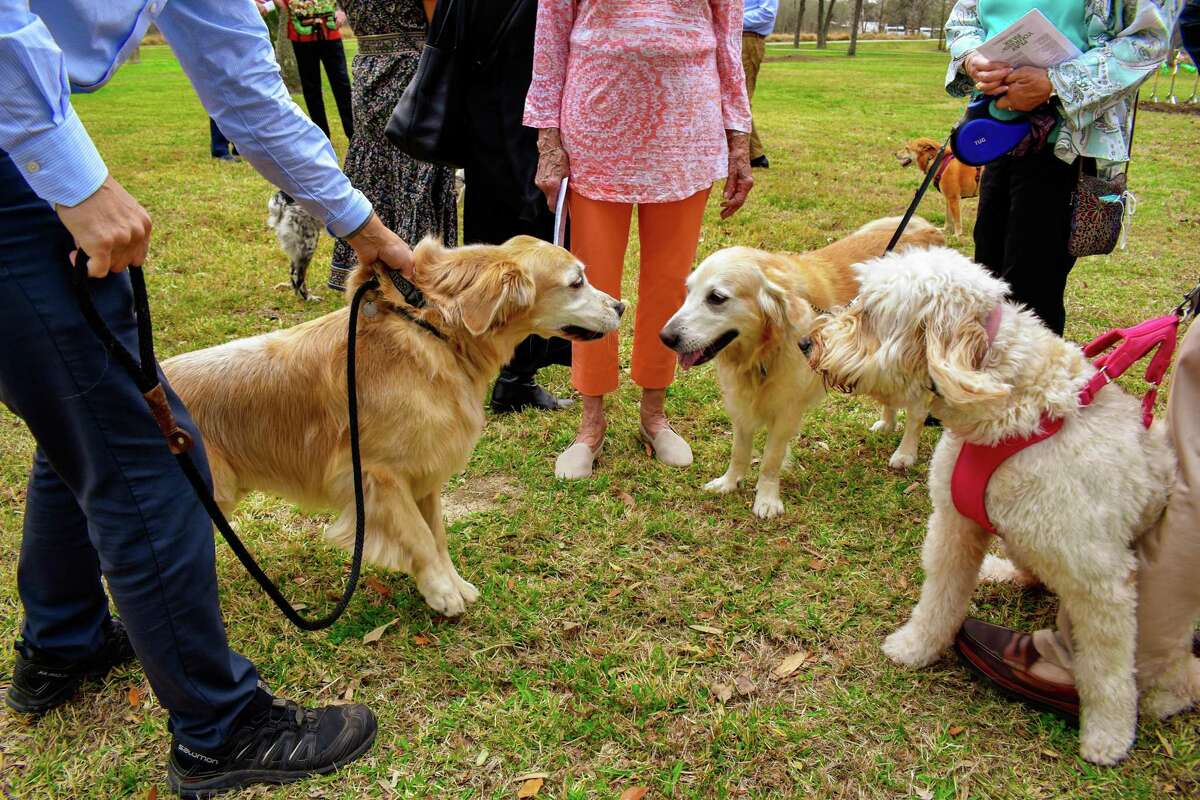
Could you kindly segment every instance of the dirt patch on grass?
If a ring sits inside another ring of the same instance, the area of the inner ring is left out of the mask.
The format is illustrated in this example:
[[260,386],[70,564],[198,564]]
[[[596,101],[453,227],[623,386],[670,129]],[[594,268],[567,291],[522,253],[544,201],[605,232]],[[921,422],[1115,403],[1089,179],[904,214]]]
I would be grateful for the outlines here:
[[1181,100],[1180,104],[1176,105],[1163,102],[1142,102],[1139,107],[1144,110],[1169,113],[1186,114],[1200,116],[1200,103],[1185,103]]
[[818,60],[816,57],[797,53],[793,54],[765,57],[763,60],[764,63],[782,62],[805,62]]
[[511,476],[504,474],[493,474],[477,478],[468,478],[463,484],[443,496],[443,517],[448,522],[452,522],[474,513],[489,511],[498,508],[508,500],[522,497],[525,493],[523,488],[516,483]]

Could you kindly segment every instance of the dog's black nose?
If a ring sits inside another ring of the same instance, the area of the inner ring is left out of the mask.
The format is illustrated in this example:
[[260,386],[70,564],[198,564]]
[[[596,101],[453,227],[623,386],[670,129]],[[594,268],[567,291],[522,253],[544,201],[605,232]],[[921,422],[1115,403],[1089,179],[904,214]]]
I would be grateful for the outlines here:
[[626,308],[626,304],[618,300],[614,305],[614,309],[619,318],[623,315],[623,313]]
[[678,334],[671,332],[668,328],[664,328],[660,333],[660,339],[664,345],[670,349],[675,349],[680,340],[680,336]]
[[799,340],[799,348],[806,357],[811,354],[813,343],[811,337],[806,336]]

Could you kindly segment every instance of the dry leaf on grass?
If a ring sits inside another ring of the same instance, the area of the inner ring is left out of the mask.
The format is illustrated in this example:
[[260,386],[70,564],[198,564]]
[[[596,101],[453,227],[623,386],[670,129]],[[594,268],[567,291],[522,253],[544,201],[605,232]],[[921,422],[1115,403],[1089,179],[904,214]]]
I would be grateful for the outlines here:
[[475,767],[480,767],[484,765],[489,755],[489,751],[483,748],[477,756],[474,763]]
[[743,696],[749,696],[753,694],[757,691],[757,687],[753,680],[748,673],[743,673],[735,678],[735,687],[738,693]]
[[437,642],[436,638],[420,633],[413,635],[413,644],[419,647],[425,647]]
[[732,698],[734,689],[732,685],[721,683],[712,684],[711,690],[712,694],[721,702],[726,702]]
[[544,778],[538,777],[525,780],[522,784],[517,793],[518,800],[523,800],[527,798],[532,798],[536,796],[544,784]]
[[623,791],[618,800],[641,800],[645,797],[649,790],[648,787],[640,786],[630,787]]
[[921,488],[921,484],[917,482],[912,482],[903,490],[903,494],[907,495]]
[[131,707],[135,708],[139,707],[141,700],[141,693],[139,688],[137,686],[129,688],[127,695],[128,702]]
[[692,624],[688,626],[691,630],[710,635],[723,635],[725,630],[712,626]]
[[157,800],[158,794],[156,786],[152,786],[148,792],[146,796],[146,800]]
[[957,725],[953,725],[948,728],[948,734],[952,737],[957,737],[965,732],[965,727]]
[[399,621],[399,618],[393,618],[392,620],[376,628],[364,635],[362,640],[364,644],[369,644],[380,640],[388,628]]
[[828,567],[827,563],[818,559],[813,559],[808,564],[809,568],[818,572],[826,570]]
[[561,630],[561,632],[564,638],[573,638],[581,632],[582,628],[581,623],[573,621],[563,623]]
[[916,787],[914,791],[917,797],[921,800],[933,800],[935,794],[930,790],[923,787]]
[[374,576],[369,576],[364,580],[365,585],[385,599],[392,597],[392,590],[380,580]]
[[807,651],[799,651],[782,660],[773,670],[773,674],[776,678],[781,680],[786,678],[796,672],[809,659],[810,655]]
[[615,495],[622,501],[629,511],[635,510],[637,506],[635,498],[629,493],[622,490],[618,490]]

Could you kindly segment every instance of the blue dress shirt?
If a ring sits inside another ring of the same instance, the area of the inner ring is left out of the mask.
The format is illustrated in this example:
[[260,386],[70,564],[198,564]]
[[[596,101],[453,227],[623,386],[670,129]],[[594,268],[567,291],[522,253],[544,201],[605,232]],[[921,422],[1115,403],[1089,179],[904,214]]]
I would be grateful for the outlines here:
[[313,214],[323,219],[332,235],[347,235],[365,222],[373,211],[369,202],[342,173],[329,140],[294,104],[282,81],[265,25],[251,0],[0,0],[0,86],[6,86],[0,108],[0,150],[7,152],[36,193],[52,205],[74,206],[95,192],[108,175],[106,166],[70,102],[71,91],[90,92],[102,86],[139,44],[150,23],[156,24],[170,45],[207,111],[240,152],[267,180],[291,194]]
[[743,32],[755,33],[766,36],[773,32],[778,9],[778,0],[745,0],[744,4],[743,25]]

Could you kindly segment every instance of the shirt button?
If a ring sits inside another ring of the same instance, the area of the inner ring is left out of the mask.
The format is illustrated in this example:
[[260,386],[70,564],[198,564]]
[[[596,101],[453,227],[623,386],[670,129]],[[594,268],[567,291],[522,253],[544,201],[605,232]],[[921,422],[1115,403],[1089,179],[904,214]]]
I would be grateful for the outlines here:
[[41,167],[40,163],[36,161],[29,161],[25,166],[27,172],[31,173],[35,173],[39,171]]
[[149,12],[153,15],[158,13],[159,4],[156,2],[152,2],[148,8]]

